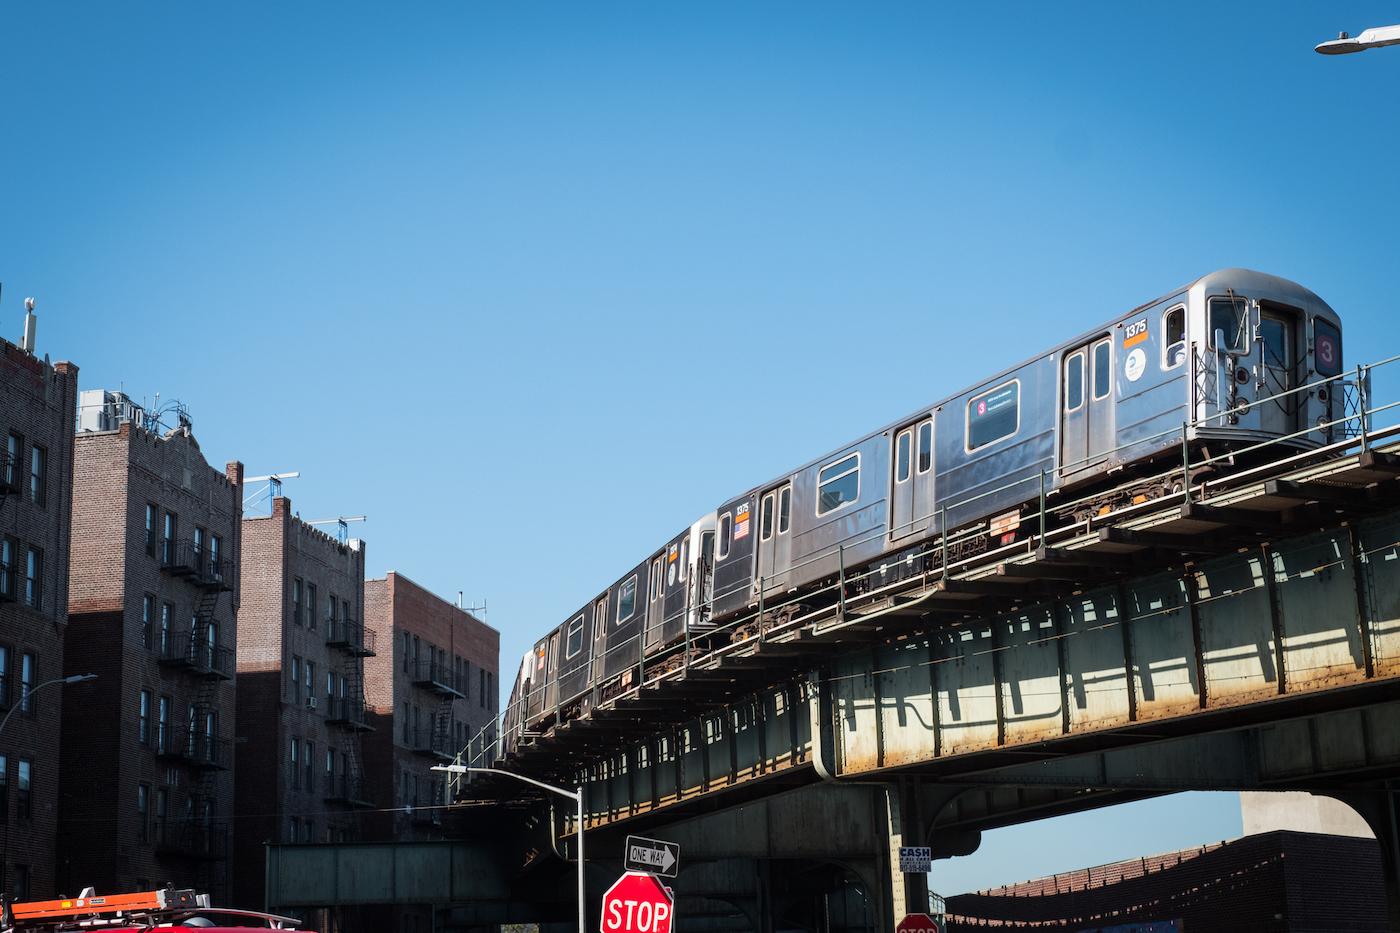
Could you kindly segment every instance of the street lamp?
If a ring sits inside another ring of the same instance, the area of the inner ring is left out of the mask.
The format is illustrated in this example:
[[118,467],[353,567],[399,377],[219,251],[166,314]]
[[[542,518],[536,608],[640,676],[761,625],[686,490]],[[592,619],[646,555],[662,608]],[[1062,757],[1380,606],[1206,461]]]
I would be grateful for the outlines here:
[[1369,28],[1356,37],[1351,37],[1345,32],[1339,33],[1338,38],[1321,43],[1314,48],[1318,53],[1332,55],[1359,52],[1368,49],[1400,44],[1400,25]]
[[584,797],[582,784],[577,791],[570,791],[512,772],[489,768],[475,768],[455,764],[434,766],[431,770],[456,774],[485,773],[513,778],[552,792],[576,801],[577,825],[578,933],[586,933],[585,865],[584,860]]
[[[0,734],[12,716],[17,710],[23,707],[25,699],[32,696],[40,690],[55,684],[70,684],[97,678],[97,674],[89,673],[50,680],[39,684],[31,689],[23,691],[20,702],[15,704],[0,721]],[[0,902],[8,902],[8,871],[0,871]],[[0,867],[8,863],[8,849],[9,823],[6,819],[4,837],[3,852],[0,856]]]
[[22,693],[20,702],[14,705],[0,722],[0,732],[2,732],[10,717],[24,705],[24,701],[42,689],[55,684],[70,684],[97,678],[96,674],[89,673],[50,680],[40,684]]

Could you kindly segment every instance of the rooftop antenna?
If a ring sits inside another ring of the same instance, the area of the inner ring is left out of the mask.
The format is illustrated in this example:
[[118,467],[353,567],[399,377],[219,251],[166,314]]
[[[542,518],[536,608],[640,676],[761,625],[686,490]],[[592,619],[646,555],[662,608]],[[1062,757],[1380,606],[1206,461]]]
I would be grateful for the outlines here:
[[35,346],[35,335],[37,319],[33,313],[36,301],[31,297],[26,297],[25,304],[26,314],[24,320],[23,332],[19,348],[32,356]]
[[244,500],[243,505],[245,511],[252,505],[261,500],[264,495],[269,495],[274,498],[282,495],[282,481],[285,479],[298,477],[300,472],[285,472],[283,473],[252,477],[246,477],[244,481],[245,489],[250,483],[264,482],[268,484]]
[[340,544],[344,545],[348,539],[348,528],[347,523],[352,522],[367,521],[367,516],[357,516],[353,517],[342,517],[334,519],[319,520],[305,522],[309,525],[329,524],[334,523],[338,524],[337,537]]

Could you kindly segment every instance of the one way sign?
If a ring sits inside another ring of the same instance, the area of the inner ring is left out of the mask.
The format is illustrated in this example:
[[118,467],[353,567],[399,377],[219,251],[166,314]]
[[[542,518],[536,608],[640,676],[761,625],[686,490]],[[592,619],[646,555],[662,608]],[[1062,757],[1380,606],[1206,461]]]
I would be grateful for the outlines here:
[[665,877],[677,877],[680,850],[678,844],[664,841],[634,836],[627,836],[624,857],[625,868],[630,871],[648,872]]

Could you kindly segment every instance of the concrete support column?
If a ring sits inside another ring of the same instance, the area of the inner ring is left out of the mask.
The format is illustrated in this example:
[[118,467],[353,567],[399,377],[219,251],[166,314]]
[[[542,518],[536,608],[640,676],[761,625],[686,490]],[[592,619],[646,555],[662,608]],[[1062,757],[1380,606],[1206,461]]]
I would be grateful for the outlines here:
[[905,811],[902,785],[887,785],[876,798],[884,803],[883,821],[887,841],[887,845],[881,854],[882,872],[881,895],[878,899],[877,928],[882,933],[894,933],[895,927],[907,912],[907,896],[906,875],[900,870],[899,850],[904,844]]

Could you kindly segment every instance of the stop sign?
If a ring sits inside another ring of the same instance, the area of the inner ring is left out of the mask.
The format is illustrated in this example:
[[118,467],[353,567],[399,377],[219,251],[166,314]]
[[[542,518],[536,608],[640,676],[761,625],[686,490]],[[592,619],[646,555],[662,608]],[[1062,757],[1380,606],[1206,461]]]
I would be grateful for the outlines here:
[[927,914],[923,913],[909,914],[898,924],[896,933],[943,933],[943,928],[939,923]]
[[628,871],[606,891],[603,899],[601,925],[601,933],[670,933],[673,916],[673,902],[665,887],[656,875],[642,872]]

